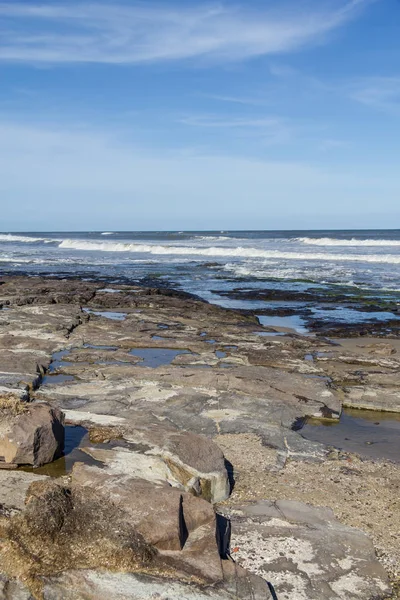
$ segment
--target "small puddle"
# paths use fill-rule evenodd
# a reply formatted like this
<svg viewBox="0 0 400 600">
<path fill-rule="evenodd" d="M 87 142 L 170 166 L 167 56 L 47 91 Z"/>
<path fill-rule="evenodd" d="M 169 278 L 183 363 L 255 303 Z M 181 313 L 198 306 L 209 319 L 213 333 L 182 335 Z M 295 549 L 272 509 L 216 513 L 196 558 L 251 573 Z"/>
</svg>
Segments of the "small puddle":
<svg viewBox="0 0 400 600">
<path fill-rule="evenodd" d="M 87 308 L 83 308 L 82 310 L 87 313 L 113 320 L 122 321 L 126 319 L 127 315 L 127 313 L 118 312 L 106 311 L 97 311 Z"/>
<path fill-rule="evenodd" d="M 54 352 L 52 356 L 52 364 L 55 362 L 60 361 L 64 358 L 69 354 L 70 354 L 71 350 L 67 349 L 62 350 L 57 352 Z"/>
<path fill-rule="evenodd" d="M 21 470 L 39 475 L 46 475 L 52 477 L 60 477 L 68 474 L 72 469 L 75 463 L 82 462 L 88 465 L 102 465 L 79 448 L 90 445 L 88 430 L 81 426 L 67 426 L 65 428 L 65 435 L 64 452 L 63 456 L 50 463 L 37 468 L 26 466 L 21 467 L 17 470 Z"/>
<path fill-rule="evenodd" d="M 288 335 L 289 332 L 276 332 L 272 331 L 264 332 L 257 331 L 252 333 L 264 337 L 270 337 L 283 336 Z"/>
<path fill-rule="evenodd" d="M 66 366 L 70 366 L 70 363 L 65 359 L 71 352 L 71 350 L 65 349 L 60 351 L 53 353 L 50 365 L 47 372 L 48 374 L 44 379 L 42 383 L 44 383 L 44 380 L 53 373 L 59 369 Z"/>
<path fill-rule="evenodd" d="M 160 329 L 165 329 L 163 330 L 169 329 L 169 326 L 167 324 L 163 324 L 161 323 L 156 326 Z"/>
<path fill-rule="evenodd" d="M 202 340 L 206 343 L 211 344 L 216 344 L 216 340 L 214 339 L 206 339 L 208 340 Z"/>
<path fill-rule="evenodd" d="M 304 334 L 309 332 L 305 325 L 305 320 L 301 317 L 297 315 L 283 316 L 257 315 L 256 316 L 262 326 L 276 326 L 288 328 L 293 329 L 298 333 Z"/>
<path fill-rule="evenodd" d="M 319 351 L 315 353 L 316 360 L 317 359 L 329 359 L 334 357 L 335 356 L 334 353 L 327 351 Z"/>
<path fill-rule="evenodd" d="M 114 351 L 118 350 L 118 347 L 114 346 L 100 345 L 85 344 L 84 343 L 83 348 L 87 349 L 91 349 L 109 351 Z"/>
<path fill-rule="evenodd" d="M 76 381 L 75 377 L 71 375 L 57 374 L 48 374 L 50 375 L 45 375 L 41 383 L 42 386 L 45 385 L 57 384 Z"/>
<path fill-rule="evenodd" d="M 323 422 L 308 420 L 299 431 L 304 438 L 314 441 L 321 442 L 329 446 L 333 446 L 347 452 L 353 452 L 374 459 L 388 459 L 400 463 L 400 414 L 385 412 L 369 411 L 345 408 L 338 422 L 329 421 Z"/>
<path fill-rule="evenodd" d="M 324 381 L 329 384 L 333 382 L 332 381 L 330 377 L 325 375 L 313 374 L 303 374 L 304 379 L 305 378 L 312 379 L 316 379 Z"/>
<path fill-rule="evenodd" d="M 227 355 L 227 353 L 222 351 L 217 350 L 215 353 L 217 357 L 217 358 L 221 359 L 226 357 Z"/>
<path fill-rule="evenodd" d="M 130 351 L 130 354 L 143 359 L 143 361 L 137 365 L 140 366 L 154 368 L 161 366 L 170 365 L 175 358 L 179 355 L 186 354 L 192 354 L 190 351 L 182 349 L 154 348 L 135 348 Z"/>
</svg>

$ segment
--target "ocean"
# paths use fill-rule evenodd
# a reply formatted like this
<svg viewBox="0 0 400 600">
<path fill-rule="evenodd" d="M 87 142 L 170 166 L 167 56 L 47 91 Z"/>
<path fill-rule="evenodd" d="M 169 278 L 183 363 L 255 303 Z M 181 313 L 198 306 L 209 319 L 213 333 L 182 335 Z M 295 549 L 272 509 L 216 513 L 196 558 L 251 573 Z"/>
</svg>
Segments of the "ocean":
<svg viewBox="0 0 400 600">
<path fill-rule="evenodd" d="M 236 308 L 256 308 L 261 301 L 229 298 L 225 295 L 234 290 L 262 290 L 266 288 L 290 291 L 314 289 L 329 291 L 343 289 L 378 297 L 400 298 L 400 230 L 327 231 L 252 231 L 90 232 L 0 233 L 0 269 L 3 274 L 19 274 L 69 276 L 74 275 L 90 279 L 99 278 L 117 282 L 127 280 L 135 282 L 157 281 L 159 285 L 168 285 L 196 294 L 209 301 Z"/>
</svg>

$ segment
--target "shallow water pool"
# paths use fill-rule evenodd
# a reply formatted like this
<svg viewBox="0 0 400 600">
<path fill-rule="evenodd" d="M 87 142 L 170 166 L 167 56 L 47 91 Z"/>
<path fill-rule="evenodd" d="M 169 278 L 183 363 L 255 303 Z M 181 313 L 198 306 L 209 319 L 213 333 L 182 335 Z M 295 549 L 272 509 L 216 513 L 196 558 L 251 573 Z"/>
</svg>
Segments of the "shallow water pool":
<svg viewBox="0 0 400 600">
<path fill-rule="evenodd" d="M 183 354 L 191 354 L 190 351 L 183 349 L 155 348 L 135 348 L 130 351 L 130 354 L 144 359 L 137 365 L 140 366 L 154 368 L 161 366 L 170 365 L 177 356 Z"/>
<path fill-rule="evenodd" d="M 353 452 L 374 459 L 388 459 L 400 463 L 400 414 L 396 413 L 370 411 L 345 408 L 338 422 L 320 422 L 309 419 L 298 432 L 306 439 L 321 442 L 329 446 L 333 446 L 347 452 Z"/>
<path fill-rule="evenodd" d="M 283 327 L 293 329 L 298 333 L 304 334 L 310 332 L 305 325 L 305 321 L 302 317 L 298 315 L 282 316 L 260 315 L 256 315 L 259 321 L 262 326 Z"/>
<path fill-rule="evenodd" d="M 82 426 L 66 425 L 65 430 L 64 452 L 62 456 L 53 462 L 37 468 L 28 466 L 20 467 L 20 470 L 31 472 L 38 475 L 46 475 L 52 477 L 60 477 L 69 473 L 76 462 L 82 462 L 91 465 L 98 465 L 99 463 L 93 459 L 86 453 L 79 449 L 89 444 L 89 437 L 88 430 Z"/>
<path fill-rule="evenodd" d="M 100 316 L 111 320 L 123 321 L 127 318 L 127 313 L 120 312 L 106 311 L 96 311 L 91 309 L 85 308 L 83 308 L 83 311 L 89 314 L 92 314 L 96 316 Z"/>
</svg>

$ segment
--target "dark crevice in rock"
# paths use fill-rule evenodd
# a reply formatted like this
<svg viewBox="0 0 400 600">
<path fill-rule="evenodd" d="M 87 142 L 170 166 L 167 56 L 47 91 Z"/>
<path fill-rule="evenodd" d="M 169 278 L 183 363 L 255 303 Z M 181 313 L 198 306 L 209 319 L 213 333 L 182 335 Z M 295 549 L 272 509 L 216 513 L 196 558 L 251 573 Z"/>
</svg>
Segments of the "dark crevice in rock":
<svg viewBox="0 0 400 600">
<path fill-rule="evenodd" d="M 221 559 L 225 560 L 230 558 L 231 554 L 230 552 L 231 536 L 231 523 L 228 518 L 221 514 L 217 513 L 216 516 L 216 536 L 218 548 Z"/>
<path fill-rule="evenodd" d="M 180 497 L 179 508 L 179 535 L 181 551 L 183 549 L 189 536 L 189 535 L 187 527 L 185 520 L 183 504 L 183 496 Z"/>
<path fill-rule="evenodd" d="M 232 464 L 229 460 L 225 459 L 225 467 L 227 472 L 230 488 L 230 494 L 233 492 L 235 485 L 234 468 Z"/>
</svg>

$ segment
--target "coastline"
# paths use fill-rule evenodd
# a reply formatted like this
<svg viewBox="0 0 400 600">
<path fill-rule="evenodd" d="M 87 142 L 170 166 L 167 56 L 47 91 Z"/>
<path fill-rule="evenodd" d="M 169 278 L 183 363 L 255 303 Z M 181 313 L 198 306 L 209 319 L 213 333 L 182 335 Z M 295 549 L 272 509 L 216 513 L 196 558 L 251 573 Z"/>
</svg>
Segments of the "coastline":
<svg viewBox="0 0 400 600">
<path fill-rule="evenodd" d="M 368 459 L 332 449 L 302 437 L 293 427 L 298 418 L 338 419 L 343 405 L 400 412 L 399 339 L 392 336 L 327 339 L 323 336 L 305 336 L 281 328 L 260 326 L 253 313 L 217 307 L 186 293 L 163 287 L 140 287 L 135 285 L 56 278 L 3 277 L 0 292 L 2 391 L 28 397 L 33 403 L 44 401 L 65 412 L 68 426 L 80 426 L 101 437 L 103 447 L 90 446 L 89 455 L 112 471 L 122 452 L 141 454 L 138 443 L 160 446 L 167 435 L 165 424 L 175 432 L 204 436 L 222 449 L 235 483 L 230 497 L 216 502 L 217 509 L 233 522 L 232 540 L 235 540 L 235 514 L 260 501 L 294 501 L 333 508 L 335 517 L 344 525 L 358 528 L 371 537 L 382 564 L 398 587 L 400 561 L 396 541 L 400 534 L 400 505 L 396 497 L 400 470 L 399 464 Z M 295 581 L 307 581 L 308 598 L 324 599 L 318 594 L 316 574 L 295 562 Z M 263 571 L 253 557 L 255 547 L 245 552 L 238 543 L 237 562 L 257 574 Z M 350 566 L 331 574 L 334 588 L 342 578 L 356 570 L 357 557 Z M 381 598 L 400 597 L 393 593 L 381 589 Z M 277 573 L 279 562 L 271 557 L 272 571 Z M 3 482 L 14 472 L 0 470 Z M 277 586 L 285 598 L 284 578 Z M 7 562 L 0 552 L 0 573 Z M 287 564 L 276 578 L 279 583 L 287 569 Z M 312 561 L 322 560 L 316 549 Z M 372 572 L 373 556 L 367 555 Z M 149 438 L 157 432 L 157 443 Z M 67 479 L 71 476 L 67 471 L 61 476 Z M 350 596 L 364 600 L 369 596 Z"/>
</svg>

